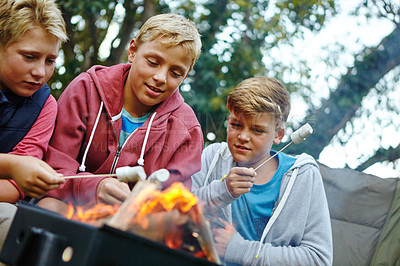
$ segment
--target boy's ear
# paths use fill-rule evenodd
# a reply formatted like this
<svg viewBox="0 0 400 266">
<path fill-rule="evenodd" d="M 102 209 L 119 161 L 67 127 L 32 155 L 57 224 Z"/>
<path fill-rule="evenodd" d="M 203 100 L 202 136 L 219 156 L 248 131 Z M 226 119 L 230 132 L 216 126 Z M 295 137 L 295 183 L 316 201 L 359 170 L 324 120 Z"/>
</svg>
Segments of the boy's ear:
<svg viewBox="0 0 400 266">
<path fill-rule="evenodd" d="M 136 43 L 136 42 L 135 38 L 133 38 L 130 43 L 128 50 L 128 61 L 131 62 L 132 62 L 133 59 L 137 50 Z"/>
<path fill-rule="evenodd" d="M 276 133 L 276 135 L 273 141 L 274 144 L 277 145 L 280 143 L 283 138 L 285 133 L 285 129 L 278 129 Z"/>
</svg>

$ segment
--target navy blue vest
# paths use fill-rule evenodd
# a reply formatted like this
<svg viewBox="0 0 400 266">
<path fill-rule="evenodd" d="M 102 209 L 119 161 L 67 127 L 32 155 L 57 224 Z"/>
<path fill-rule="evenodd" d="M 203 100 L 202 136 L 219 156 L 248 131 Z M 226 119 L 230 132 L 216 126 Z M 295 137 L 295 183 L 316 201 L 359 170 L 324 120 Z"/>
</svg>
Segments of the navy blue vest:
<svg viewBox="0 0 400 266">
<path fill-rule="evenodd" d="M 23 139 L 35 122 L 50 94 L 50 89 L 46 83 L 45 85 L 36 92 L 31 97 L 22 97 L 15 94 L 9 90 L 4 91 L 0 91 L 0 153 L 6 153 L 11 152 L 16 145 Z"/>
</svg>

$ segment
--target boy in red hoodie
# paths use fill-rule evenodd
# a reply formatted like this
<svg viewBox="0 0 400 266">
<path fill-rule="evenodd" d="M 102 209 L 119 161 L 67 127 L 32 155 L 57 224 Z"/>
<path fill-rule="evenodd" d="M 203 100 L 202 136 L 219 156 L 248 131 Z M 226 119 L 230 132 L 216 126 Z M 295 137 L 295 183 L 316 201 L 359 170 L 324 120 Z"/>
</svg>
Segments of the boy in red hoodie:
<svg viewBox="0 0 400 266">
<path fill-rule="evenodd" d="M 58 102 L 58 115 L 54 134 L 45 161 L 64 176 L 89 173 L 98 174 L 114 173 L 117 167 L 142 165 L 148 176 L 155 171 L 164 168 L 170 171 L 170 179 L 162 185 L 166 187 L 174 182 L 179 181 L 190 187 L 191 183 L 191 175 L 200 170 L 200 160 L 203 147 L 203 138 L 200 126 L 193 111 L 185 102 L 177 89 L 191 71 L 201 52 L 201 41 L 199 33 L 192 22 L 181 16 L 173 14 L 162 14 L 149 18 L 141 28 L 136 38 L 132 39 L 128 51 L 129 64 L 121 64 L 109 67 L 95 66 L 75 78 L 62 94 Z M 57 190 L 49 192 L 48 196 L 76 204 L 86 204 L 93 200 L 113 204 L 123 202 L 130 193 L 130 187 L 125 183 L 120 182 L 115 178 L 82 178 L 68 180 Z M 45 198 L 37 205 L 50 209 L 60 211 L 60 205 L 50 198 Z"/>
</svg>

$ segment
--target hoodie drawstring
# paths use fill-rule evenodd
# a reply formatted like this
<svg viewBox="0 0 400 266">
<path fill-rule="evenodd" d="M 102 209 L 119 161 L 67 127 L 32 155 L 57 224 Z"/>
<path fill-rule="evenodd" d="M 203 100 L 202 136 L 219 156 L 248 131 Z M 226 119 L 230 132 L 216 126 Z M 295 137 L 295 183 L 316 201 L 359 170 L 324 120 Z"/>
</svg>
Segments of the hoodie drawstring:
<svg viewBox="0 0 400 266">
<path fill-rule="evenodd" d="M 143 166 L 144 164 L 144 155 L 145 149 L 148 139 L 149 134 L 153 120 L 156 114 L 156 112 L 154 112 L 150 119 L 147 129 L 146 133 L 142 147 L 141 153 L 139 158 L 137 162 L 140 166 Z"/>
<path fill-rule="evenodd" d="M 90 136 L 89 141 L 86 147 L 82 160 L 82 162 L 79 168 L 79 171 L 84 172 L 85 172 L 86 168 L 85 163 L 88 151 L 93 139 L 94 134 L 98 124 L 101 114 L 101 113 L 103 106 L 103 101 L 101 101 L 100 107 L 97 115 L 93 129 Z"/>
<path fill-rule="evenodd" d="M 275 211 L 273 213 L 264 230 L 261 238 L 259 243 L 259 247 L 256 254 L 255 258 L 257 259 L 261 249 L 262 245 L 263 242 L 267 234 L 274 223 L 281 212 L 283 208 L 292 189 L 294 183 L 297 177 L 297 174 L 299 169 L 298 167 L 294 169 L 291 177 L 280 202 L 279 202 L 277 207 Z"/>
</svg>

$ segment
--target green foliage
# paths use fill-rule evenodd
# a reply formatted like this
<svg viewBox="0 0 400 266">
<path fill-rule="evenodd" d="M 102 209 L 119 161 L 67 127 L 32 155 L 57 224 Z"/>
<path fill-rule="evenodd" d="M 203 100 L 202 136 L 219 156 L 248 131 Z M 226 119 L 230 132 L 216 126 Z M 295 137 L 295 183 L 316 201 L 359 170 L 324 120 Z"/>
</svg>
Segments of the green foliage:
<svg viewBox="0 0 400 266">
<path fill-rule="evenodd" d="M 306 62 L 297 60 L 295 65 L 280 59 L 272 55 L 274 49 L 292 45 L 295 38 L 302 38 L 305 32 L 321 30 L 327 21 L 338 12 L 334 0 L 198 0 L 121 0 L 117 1 L 107 0 L 82 1 L 78 0 L 58 0 L 67 24 L 69 42 L 63 45 L 60 58 L 62 59 L 50 81 L 53 95 L 58 98 L 69 82 L 79 74 L 95 64 L 109 65 L 126 62 L 126 48 L 144 21 L 152 15 L 170 12 L 178 13 L 193 20 L 201 33 L 203 45 L 202 55 L 182 87 L 182 94 L 188 104 L 192 106 L 197 115 L 202 127 L 206 143 L 226 140 L 226 121 L 228 113 L 225 105 L 227 95 L 243 79 L 254 76 L 265 75 L 282 80 L 290 92 L 298 92 L 308 98 L 313 93 L 310 82 L 310 69 Z M 363 99 L 384 75 L 399 64 L 398 46 L 386 45 L 384 41 L 378 49 L 367 48 L 357 56 L 354 64 L 341 79 L 338 88 L 317 108 L 310 103 L 306 121 L 314 127 L 315 132 L 308 141 L 298 145 L 290 145 L 287 151 L 295 153 L 307 152 L 317 158 L 320 152 L 332 139 L 355 115 Z M 400 6 L 393 1 L 372 0 L 364 2 L 354 11 L 367 17 L 385 16 L 399 25 L 399 14 Z M 333 44 L 327 49 L 331 53 L 326 62 L 327 67 L 333 69 L 346 47 L 331 48 Z M 214 134 L 216 139 L 207 139 L 208 132 Z M 390 101 L 379 100 L 392 108 Z M 392 38 L 391 42 L 399 41 L 397 35 Z M 337 138 L 344 143 L 347 139 Z M 326 78 L 330 78 L 330 73 L 326 73 Z"/>
</svg>

